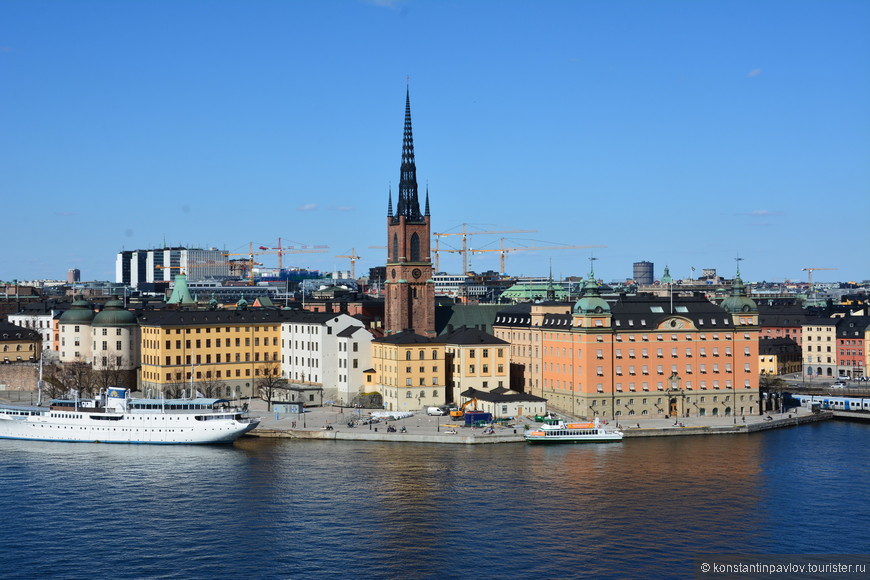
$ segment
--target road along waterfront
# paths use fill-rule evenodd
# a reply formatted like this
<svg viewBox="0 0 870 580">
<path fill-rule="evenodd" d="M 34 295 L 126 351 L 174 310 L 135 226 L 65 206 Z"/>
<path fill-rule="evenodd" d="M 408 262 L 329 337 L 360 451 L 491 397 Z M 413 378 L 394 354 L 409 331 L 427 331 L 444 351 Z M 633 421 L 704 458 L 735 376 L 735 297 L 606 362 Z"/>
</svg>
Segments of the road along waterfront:
<svg viewBox="0 0 870 580">
<path fill-rule="evenodd" d="M 251 406 L 261 418 L 260 426 L 248 435 L 256 437 L 337 440 L 463 444 L 524 443 L 523 432 L 526 425 L 531 427 L 537 424 L 531 418 L 521 417 L 508 426 L 496 426 L 493 433 L 485 433 L 483 429 L 464 427 L 460 421 L 445 417 L 433 417 L 420 413 L 406 418 L 389 421 L 398 429 L 405 428 L 405 432 L 386 432 L 386 422 L 364 425 L 360 422 L 370 414 L 371 410 L 331 407 L 312 407 L 303 414 L 283 414 L 266 411 L 264 402 L 258 401 Z M 646 437 L 743 434 L 824 421 L 834 417 L 827 412 L 813 414 L 799 408 L 788 412 L 762 416 L 730 417 L 696 417 L 675 419 L 639 419 L 618 423 L 627 439 Z"/>
</svg>

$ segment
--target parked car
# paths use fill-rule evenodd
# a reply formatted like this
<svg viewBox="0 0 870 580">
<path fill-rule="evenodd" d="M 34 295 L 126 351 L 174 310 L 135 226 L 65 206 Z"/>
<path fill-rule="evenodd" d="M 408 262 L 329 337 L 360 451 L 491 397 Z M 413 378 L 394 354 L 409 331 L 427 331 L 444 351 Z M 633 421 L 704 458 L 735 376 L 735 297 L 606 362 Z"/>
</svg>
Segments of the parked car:
<svg viewBox="0 0 870 580">
<path fill-rule="evenodd" d="M 831 385 L 831 388 L 836 389 L 846 388 L 847 387 L 846 383 L 841 381 L 837 381 Z"/>
</svg>

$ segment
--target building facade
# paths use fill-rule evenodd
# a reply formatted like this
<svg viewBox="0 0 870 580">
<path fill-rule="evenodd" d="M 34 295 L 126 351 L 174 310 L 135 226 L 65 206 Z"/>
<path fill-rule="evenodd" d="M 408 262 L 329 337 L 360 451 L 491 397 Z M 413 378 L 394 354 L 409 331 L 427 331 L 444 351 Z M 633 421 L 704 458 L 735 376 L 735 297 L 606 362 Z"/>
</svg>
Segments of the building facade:
<svg viewBox="0 0 870 580">
<path fill-rule="evenodd" d="M 477 329 L 461 328 L 438 338 L 445 342 L 445 358 L 446 384 L 448 388 L 447 402 L 460 403 L 460 394 L 469 388 L 482 392 L 490 392 L 495 389 L 507 390 L 510 385 L 510 364 L 509 343 Z"/>
<path fill-rule="evenodd" d="M 405 331 L 372 340 L 372 368 L 369 373 L 373 380 L 367 382 L 377 385 L 376 389 L 382 396 L 385 409 L 393 411 L 418 411 L 430 406 L 438 406 L 446 403 L 445 367 L 445 343 L 439 339 L 432 339 L 410 331 Z"/>
<path fill-rule="evenodd" d="M 549 306 L 522 318 L 509 310 L 497 316 L 494 335 L 512 343 L 512 359 L 530 367 L 525 376 L 527 391 L 547 399 L 550 405 L 573 416 L 604 417 L 620 420 L 629 417 L 672 417 L 753 414 L 759 412 L 758 357 L 758 309 L 746 295 L 742 283 L 736 284 L 732 296 L 719 308 L 700 295 L 665 298 L 648 295 L 620 296 L 609 303 L 599 295 L 594 277 L 590 274 L 580 298 L 573 306 Z M 515 358 L 513 348 L 518 346 L 525 360 Z M 512 337 L 521 337 L 517 345 Z"/>
<path fill-rule="evenodd" d="M 800 345 L 793 338 L 762 338 L 759 342 L 759 373 L 774 376 L 801 372 L 802 362 L 802 353 Z"/>
<path fill-rule="evenodd" d="M 829 318 L 819 318 L 805 323 L 802 327 L 802 349 L 805 373 L 808 378 L 821 377 L 827 377 L 832 378 L 837 376 L 836 341 L 837 319 Z"/>
<path fill-rule="evenodd" d="M 369 368 L 371 360 L 371 343 L 373 336 L 366 330 L 362 321 L 346 314 L 298 311 L 293 313 L 281 324 L 281 376 L 292 385 L 321 387 L 324 399 L 342 405 L 349 405 L 355 396 L 362 392 L 364 384 L 363 371 Z"/>
<path fill-rule="evenodd" d="M 7 364 L 30 362 L 39 362 L 42 350 L 42 337 L 37 331 L 21 327 L 6 321 L 0 321 L 0 358 L 0 363 Z"/>
<path fill-rule="evenodd" d="M 837 369 L 837 376 L 841 378 L 850 379 L 862 378 L 867 376 L 866 356 L 867 344 L 865 337 L 870 327 L 870 316 L 846 316 L 839 320 L 836 331 Z"/>
<path fill-rule="evenodd" d="M 288 312 L 279 310 L 206 310 L 202 311 L 176 310 L 145 313 L 140 318 L 142 347 L 141 364 L 141 389 L 155 396 L 197 392 L 210 396 L 235 397 L 258 396 L 258 379 L 265 379 L 281 373 L 281 326 L 288 316 Z"/>
<path fill-rule="evenodd" d="M 172 281 L 175 275 L 183 272 L 187 274 L 187 279 L 191 282 L 210 279 L 224 279 L 230 277 L 230 269 L 227 255 L 216 248 L 207 249 L 176 247 L 168 247 L 157 249 L 124 251 L 117 253 L 115 268 L 115 282 L 136 288 L 145 283 L 166 282 Z"/>
</svg>

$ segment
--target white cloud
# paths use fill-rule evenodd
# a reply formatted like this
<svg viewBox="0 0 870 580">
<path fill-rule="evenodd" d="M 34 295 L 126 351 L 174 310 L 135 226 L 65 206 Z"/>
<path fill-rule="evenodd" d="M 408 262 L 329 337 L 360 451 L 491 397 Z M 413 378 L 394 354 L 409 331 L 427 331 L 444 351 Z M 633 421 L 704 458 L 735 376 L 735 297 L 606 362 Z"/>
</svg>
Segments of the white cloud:
<svg viewBox="0 0 870 580">
<path fill-rule="evenodd" d="M 298 212 L 299 211 L 314 211 L 318 209 L 318 207 L 316 203 L 309 203 L 300 206 L 296 208 Z"/>
<path fill-rule="evenodd" d="M 747 77 L 755 77 L 760 75 L 762 71 L 760 68 L 756 68 L 751 71 L 747 74 Z"/>
</svg>

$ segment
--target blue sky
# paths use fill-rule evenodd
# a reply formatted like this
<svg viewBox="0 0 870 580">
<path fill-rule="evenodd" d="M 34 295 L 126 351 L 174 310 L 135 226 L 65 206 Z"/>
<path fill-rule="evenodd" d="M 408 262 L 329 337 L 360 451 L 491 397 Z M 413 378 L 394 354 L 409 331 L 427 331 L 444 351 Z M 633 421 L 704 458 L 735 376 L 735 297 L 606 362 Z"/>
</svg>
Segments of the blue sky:
<svg viewBox="0 0 870 580">
<path fill-rule="evenodd" d="M 868 279 L 870 239 L 870 1 L 450 1 L 384 0 L 280 1 L 0 1 L 0 184 L 3 218 L 0 233 L 0 280 L 65 277 L 68 267 L 80 268 L 84 279 L 113 279 L 117 251 L 170 245 L 215 246 L 233 253 L 276 242 L 329 245 L 329 253 L 290 255 L 284 264 L 327 270 L 350 267 L 340 256 L 356 248 L 358 273 L 385 262 L 386 223 L 387 189 L 396 190 L 399 174 L 406 79 L 409 75 L 419 188 L 429 187 L 434 231 L 536 229 L 536 233 L 507 234 L 506 246 L 601 245 L 607 248 L 510 253 L 506 268 L 514 275 L 546 275 L 551 260 L 554 276 L 585 275 L 594 250 L 596 275 L 607 280 L 630 278 L 634 261 L 652 260 L 658 277 L 667 263 L 678 278 L 707 267 L 731 276 L 738 254 L 745 280 L 807 280 L 803 267 L 838 268 L 813 274 L 816 281 Z M 472 270 L 498 269 L 497 252 L 473 255 Z M 472 248 L 497 248 L 500 235 L 472 236 Z M 458 254 L 442 254 L 441 270 L 461 271 Z"/>
</svg>

